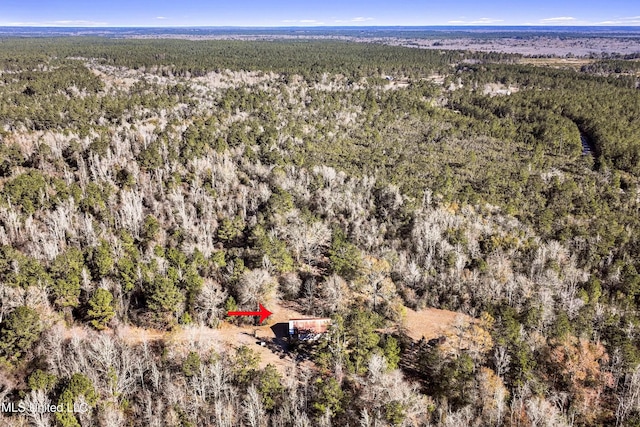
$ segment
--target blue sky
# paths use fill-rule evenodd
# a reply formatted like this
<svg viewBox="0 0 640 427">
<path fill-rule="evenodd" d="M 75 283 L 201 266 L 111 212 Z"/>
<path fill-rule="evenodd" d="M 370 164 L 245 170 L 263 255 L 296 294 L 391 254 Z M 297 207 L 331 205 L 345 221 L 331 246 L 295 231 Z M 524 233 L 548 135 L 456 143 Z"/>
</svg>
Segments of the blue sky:
<svg viewBox="0 0 640 427">
<path fill-rule="evenodd" d="M 427 1 L 391 0 L 323 0 L 265 0 L 261 1 L 171 0 L 0 0 L 0 25 L 71 26 L 327 26 L 351 26 L 362 25 L 373 26 L 396 25 L 615 25 L 640 26 L 640 1 L 636 0 L 495 0 Z"/>
</svg>

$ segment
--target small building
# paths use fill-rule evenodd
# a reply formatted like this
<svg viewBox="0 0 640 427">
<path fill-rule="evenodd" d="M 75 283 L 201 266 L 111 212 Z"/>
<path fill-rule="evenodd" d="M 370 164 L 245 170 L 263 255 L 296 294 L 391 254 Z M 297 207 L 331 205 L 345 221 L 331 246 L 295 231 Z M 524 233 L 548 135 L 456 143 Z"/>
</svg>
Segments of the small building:
<svg viewBox="0 0 640 427">
<path fill-rule="evenodd" d="M 305 319 L 290 319 L 288 323 L 289 325 L 289 337 L 300 340 L 313 340 L 318 338 L 327 331 L 332 322 L 331 318 L 307 318 Z"/>
</svg>

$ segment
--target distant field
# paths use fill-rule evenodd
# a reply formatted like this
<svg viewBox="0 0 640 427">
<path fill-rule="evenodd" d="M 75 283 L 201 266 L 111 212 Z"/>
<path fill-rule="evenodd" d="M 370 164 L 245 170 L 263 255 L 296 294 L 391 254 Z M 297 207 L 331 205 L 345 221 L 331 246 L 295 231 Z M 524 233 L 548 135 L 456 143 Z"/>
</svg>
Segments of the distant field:
<svg viewBox="0 0 640 427">
<path fill-rule="evenodd" d="M 590 56 L 598 56 L 604 53 L 609 54 L 615 53 L 625 55 L 640 53 L 640 40 L 636 37 L 586 37 L 575 33 L 574 37 L 564 37 L 548 35 L 522 37 L 518 36 L 510 36 L 487 38 L 443 38 L 439 40 L 428 39 L 396 40 L 392 44 L 430 49 L 464 50 L 518 54 L 529 56 L 564 56 L 569 55 L 581 57 Z"/>
<path fill-rule="evenodd" d="M 584 58 L 535 58 L 525 57 L 517 62 L 524 65 L 530 65 L 552 67 L 568 68 L 572 68 L 578 70 L 583 66 L 596 62 L 596 59 Z"/>
</svg>

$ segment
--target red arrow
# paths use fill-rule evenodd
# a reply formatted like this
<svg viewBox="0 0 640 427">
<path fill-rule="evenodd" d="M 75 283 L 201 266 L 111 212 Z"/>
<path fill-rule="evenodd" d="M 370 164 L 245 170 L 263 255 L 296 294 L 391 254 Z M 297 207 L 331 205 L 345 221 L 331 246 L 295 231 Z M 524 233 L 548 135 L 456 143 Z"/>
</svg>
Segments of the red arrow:
<svg viewBox="0 0 640 427">
<path fill-rule="evenodd" d="M 254 312 L 250 311 L 230 311 L 226 314 L 229 316 L 259 316 L 259 322 L 260 324 L 268 317 L 273 313 L 266 309 L 263 305 L 259 303 L 259 311 Z"/>
</svg>

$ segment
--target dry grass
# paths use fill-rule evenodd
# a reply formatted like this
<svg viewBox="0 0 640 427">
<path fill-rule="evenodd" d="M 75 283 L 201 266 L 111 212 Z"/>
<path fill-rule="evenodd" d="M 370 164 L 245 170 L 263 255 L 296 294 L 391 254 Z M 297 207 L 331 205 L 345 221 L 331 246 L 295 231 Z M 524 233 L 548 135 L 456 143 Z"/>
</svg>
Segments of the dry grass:
<svg viewBox="0 0 640 427">
<path fill-rule="evenodd" d="M 407 334 L 411 338 L 415 340 L 419 340 L 423 338 L 427 340 L 449 335 L 452 333 L 456 324 L 465 323 L 471 323 L 474 319 L 464 314 L 451 311 L 432 308 L 417 311 L 407 308 L 404 324 Z"/>
<path fill-rule="evenodd" d="M 421 339 L 428 341 L 435 338 L 445 338 L 444 342 L 439 344 L 440 350 L 446 355 L 458 355 L 462 350 L 476 355 L 485 354 L 493 348 L 493 341 L 489 329 L 486 318 L 479 320 L 464 314 L 450 311 L 431 308 L 419 311 L 407 310 L 406 323 L 406 331 L 408 336 L 417 341 Z"/>
</svg>

